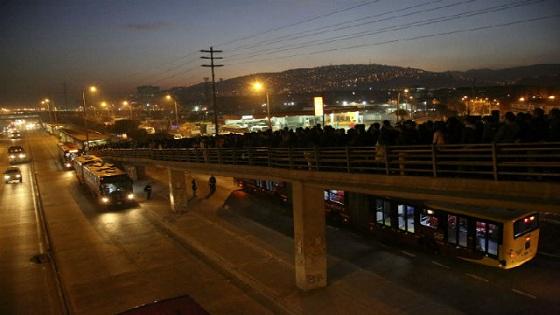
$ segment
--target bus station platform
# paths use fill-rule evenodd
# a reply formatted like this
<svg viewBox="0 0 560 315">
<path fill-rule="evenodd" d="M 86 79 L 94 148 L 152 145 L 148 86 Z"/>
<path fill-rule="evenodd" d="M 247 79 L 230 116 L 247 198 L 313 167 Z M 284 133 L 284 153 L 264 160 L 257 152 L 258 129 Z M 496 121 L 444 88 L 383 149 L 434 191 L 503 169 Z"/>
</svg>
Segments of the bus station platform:
<svg viewBox="0 0 560 315">
<path fill-rule="evenodd" d="M 246 289 L 259 301 L 270 308 L 274 313 L 285 314 L 456 314 L 464 312 L 428 296 L 394 282 L 378 274 L 351 263 L 342 258 L 328 255 L 329 282 L 326 288 L 305 292 L 296 288 L 294 267 L 293 238 L 229 210 L 232 205 L 237 209 L 244 207 L 243 193 L 230 179 L 218 178 L 218 191 L 209 197 L 206 179 L 197 179 L 199 187 L 196 197 L 189 196 L 188 206 L 180 212 L 172 212 L 169 206 L 166 172 L 147 170 L 147 175 L 151 177 L 153 192 L 151 200 L 143 201 L 142 207 L 154 223 L 166 230 L 169 236 L 178 240 L 208 263 L 228 276 L 239 286 Z M 136 182 L 135 191 L 142 191 L 145 180 Z M 405 252 L 400 259 L 405 260 L 410 259 Z M 358 252 L 366 248 L 353 248 L 352 251 Z M 380 246 L 379 251 L 388 250 Z"/>
</svg>

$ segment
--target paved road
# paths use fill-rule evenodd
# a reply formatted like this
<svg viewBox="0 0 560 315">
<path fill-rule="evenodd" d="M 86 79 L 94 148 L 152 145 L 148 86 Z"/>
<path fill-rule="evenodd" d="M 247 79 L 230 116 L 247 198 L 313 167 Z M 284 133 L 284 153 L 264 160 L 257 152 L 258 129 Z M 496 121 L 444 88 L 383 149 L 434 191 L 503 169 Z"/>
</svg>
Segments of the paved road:
<svg viewBox="0 0 560 315">
<path fill-rule="evenodd" d="M 234 285 L 230 279 L 210 267 L 145 217 L 144 212 L 150 203 L 142 203 L 135 207 L 118 210 L 102 210 L 77 182 L 72 171 L 62 171 L 56 159 L 56 140 L 44 133 L 28 134 L 28 142 L 34 156 L 39 185 L 57 262 L 61 272 L 63 285 L 73 314 L 111 314 L 158 299 L 188 294 L 212 314 L 268 314 L 272 312 L 252 298 L 250 291 L 245 291 Z"/>
<path fill-rule="evenodd" d="M 33 188 L 31 179 L 32 171 L 29 163 L 24 163 L 17 165 L 22 169 L 23 183 L 5 184 L 3 180 L 0 185 L 0 314 L 33 314 L 39 310 L 43 314 L 60 314 L 60 311 L 56 287 L 54 283 L 51 270 L 48 264 L 37 264 L 32 261 L 32 257 L 44 252 L 45 246 L 41 239 L 37 213 L 33 198 Z M 25 146 L 24 140 L 12 141 L 3 137 L 0 141 L 0 168 L 2 173 L 8 167 L 7 154 L 7 147 L 15 144 Z"/>
</svg>

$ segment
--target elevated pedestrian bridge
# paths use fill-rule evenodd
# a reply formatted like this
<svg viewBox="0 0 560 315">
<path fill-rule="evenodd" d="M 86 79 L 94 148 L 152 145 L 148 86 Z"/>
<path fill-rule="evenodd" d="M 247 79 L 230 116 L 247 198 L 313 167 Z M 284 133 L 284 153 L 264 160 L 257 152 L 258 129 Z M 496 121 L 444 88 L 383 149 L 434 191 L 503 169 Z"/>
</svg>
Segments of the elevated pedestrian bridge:
<svg viewBox="0 0 560 315">
<path fill-rule="evenodd" d="M 296 284 L 304 290 L 326 286 L 326 257 L 325 224 L 323 192 L 326 188 L 410 200 L 432 202 L 436 201 L 466 205 L 530 210 L 560 213 L 560 143 L 526 143 L 521 144 L 486 144 L 466 145 L 318 148 L 223 148 L 105 149 L 95 153 L 110 159 L 137 166 L 155 165 L 168 168 L 170 181 L 170 200 L 174 210 L 185 206 L 188 193 L 189 172 L 236 177 L 291 182 L 294 219 L 294 231 Z"/>
</svg>

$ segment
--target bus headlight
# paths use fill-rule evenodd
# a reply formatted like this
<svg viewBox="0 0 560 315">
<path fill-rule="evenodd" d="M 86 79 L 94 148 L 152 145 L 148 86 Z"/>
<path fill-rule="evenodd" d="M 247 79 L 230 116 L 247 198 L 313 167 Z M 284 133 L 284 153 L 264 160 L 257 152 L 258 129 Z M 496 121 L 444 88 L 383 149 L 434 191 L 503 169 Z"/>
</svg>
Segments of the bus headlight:
<svg viewBox="0 0 560 315">
<path fill-rule="evenodd" d="M 130 200 L 134 199 L 134 195 L 135 194 L 131 193 L 127 195 L 127 199 Z"/>
<path fill-rule="evenodd" d="M 15 159 L 17 157 L 13 154 L 12 154 L 8 157 L 11 159 Z"/>
<path fill-rule="evenodd" d="M 110 199 L 109 198 L 104 196 L 104 197 L 101 198 L 101 202 L 107 204 L 105 203 L 109 203 Z"/>
<path fill-rule="evenodd" d="M 71 163 L 67 162 L 65 163 L 65 167 L 70 168 L 71 167 Z"/>
<path fill-rule="evenodd" d="M 10 178 L 10 176 L 9 175 L 5 175 L 4 178 L 5 180 L 9 180 Z"/>
<path fill-rule="evenodd" d="M 20 178 L 22 176 L 20 174 L 16 174 L 16 178 Z"/>
<path fill-rule="evenodd" d="M 27 156 L 23 153 L 21 153 L 20 155 L 19 153 L 19 158 L 24 158 Z"/>
</svg>

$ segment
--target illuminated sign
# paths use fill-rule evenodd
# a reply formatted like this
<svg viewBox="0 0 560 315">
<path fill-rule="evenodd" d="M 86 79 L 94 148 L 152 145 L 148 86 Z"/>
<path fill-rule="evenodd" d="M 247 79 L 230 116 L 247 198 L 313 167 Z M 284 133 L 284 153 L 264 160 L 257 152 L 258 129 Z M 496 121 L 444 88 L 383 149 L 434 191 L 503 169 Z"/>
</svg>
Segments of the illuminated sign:
<svg viewBox="0 0 560 315">
<path fill-rule="evenodd" d="M 315 116 L 321 116 L 324 114 L 323 109 L 324 106 L 322 97 L 314 97 L 314 104 Z"/>
</svg>

